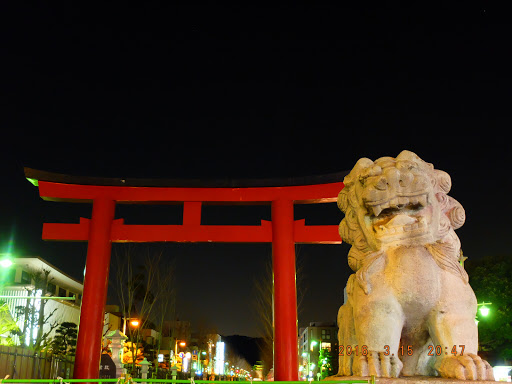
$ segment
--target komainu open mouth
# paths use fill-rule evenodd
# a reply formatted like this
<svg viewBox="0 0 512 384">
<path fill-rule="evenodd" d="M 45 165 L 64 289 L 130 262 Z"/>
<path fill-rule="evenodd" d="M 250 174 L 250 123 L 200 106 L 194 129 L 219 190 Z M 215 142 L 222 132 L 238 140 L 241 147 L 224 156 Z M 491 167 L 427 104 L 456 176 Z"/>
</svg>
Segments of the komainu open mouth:
<svg viewBox="0 0 512 384">
<path fill-rule="evenodd" d="M 403 236 L 410 237 L 420 235 L 427 231 L 428 227 L 427 219 L 423 210 L 428 204 L 428 199 L 427 192 L 409 196 L 400 195 L 384 201 L 366 202 L 366 205 L 374 234 L 377 238 Z"/>
<path fill-rule="evenodd" d="M 393 214 L 397 211 L 406 210 L 419 210 L 427 206 L 428 200 L 427 193 L 424 193 L 411 196 L 401 195 L 388 200 L 372 202 L 368 201 L 366 203 L 368 210 L 374 217 L 378 217 L 382 215 L 386 215 Z"/>
</svg>

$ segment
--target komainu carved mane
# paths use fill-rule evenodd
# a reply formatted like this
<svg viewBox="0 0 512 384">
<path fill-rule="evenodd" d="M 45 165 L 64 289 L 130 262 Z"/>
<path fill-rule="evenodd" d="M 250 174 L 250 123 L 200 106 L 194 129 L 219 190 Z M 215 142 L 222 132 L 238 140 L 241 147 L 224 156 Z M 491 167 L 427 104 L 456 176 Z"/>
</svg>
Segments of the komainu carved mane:
<svg viewBox="0 0 512 384">
<path fill-rule="evenodd" d="M 382 256 L 382 250 L 391 244 L 411 239 L 417 244 L 419 240 L 429 248 L 437 264 L 441 267 L 459 276 L 467 283 L 468 275 L 458 262 L 460 251 L 460 241 L 454 230 L 461 227 L 465 220 L 465 212 L 461 204 L 447 194 L 451 188 L 451 178 L 446 172 L 434 169 L 433 165 L 424 161 L 412 152 L 404 151 L 395 159 L 386 156 L 375 161 L 365 158 L 360 159 L 350 173 L 344 180 L 345 187 L 338 195 L 338 206 L 346 215 L 340 224 L 339 233 L 344 241 L 352 245 L 348 257 L 349 266 L 355 271 L 358 282 L 368 291 L 366 275 L 370 266 Z M 396 219 L 391 227 L 386 219 L 399 212 L 408 213 L 407 223 Z M 422 210 L 428 207 L 434 211 L 429 217 Z"/>
</svg>

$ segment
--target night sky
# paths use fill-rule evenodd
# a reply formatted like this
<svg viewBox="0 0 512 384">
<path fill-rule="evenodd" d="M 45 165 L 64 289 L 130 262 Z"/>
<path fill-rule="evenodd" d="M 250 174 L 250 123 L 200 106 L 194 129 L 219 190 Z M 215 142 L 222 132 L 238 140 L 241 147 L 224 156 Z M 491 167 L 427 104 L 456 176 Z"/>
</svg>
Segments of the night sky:
<svg viewBox="0 0 512 384">
<path fill-rule="evenodd" d="M 511 91 L 510 24 L 505 11 L 487 2 L 465 4 L 458 9 L 431 7 L 369 8 L 343 7 L 326 2 L 296 2 L 271 6 L 221 3 L 178 5 L 174 2 L 127 4 L 28 3 L 19 1 L 1 5 L 2 72 L 0 253 L 10 249 L 18 255 L 39 255 L 78 279 L 85 265 L 86 244 L 41 241 L 42 222 L 78 222 L 79 216 L 90 217 L 89 205 L 44 202 L 23 175 L 23 167 L 76 175 L 127 178 L 178 178 L 221 179 L 307 176 L 347 171 L 362 157 L 396 156 L 405 148 L 452 175 L 452 196 L 461 202 L 467 212 L 466 224 L 457 231 L 468 259 L 511 252 L 509 213 L 511 209 L 509 143 Z M 252 308 L 252 281 L 260 278 L 271 255 L 270 244 L 156 244 L 150 250 L 161 250 L 178 265 L 178 312 L 180 319 L 215 324 L 221 334 L 258 335 L 257 316 Z M 299 245 L 297 260 L 303 267 L 307 293 L 299 320 L 300 327 L 312 321 L 335 321 L 349 270 L 346 259 L 349 245 Z M 258 224 L 261 219 L 270 219 L 270 207 L 210 207 L 203 210 L 203 224 Z M 129 223 L 178 224 L 180 214 L 176 207 L 131 207 L 120 207 L 115 214 Z M 334 204 L 296 208 L 296 219 L 305 218 L 308 224 L 338 224 L 343 217 Z"/>
</svg>

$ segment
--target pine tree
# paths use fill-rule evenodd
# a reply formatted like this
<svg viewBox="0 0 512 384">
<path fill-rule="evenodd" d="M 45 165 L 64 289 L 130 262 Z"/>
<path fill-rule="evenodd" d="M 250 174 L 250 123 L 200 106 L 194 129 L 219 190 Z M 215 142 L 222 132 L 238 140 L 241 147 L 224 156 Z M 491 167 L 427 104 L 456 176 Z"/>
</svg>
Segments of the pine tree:
<svg viewBox="0 0 512 384">
<path fill-rule="evenodd" d="M 75 355 L 77 336 L 77 324 L 70 322 L 63 322 L 58 327 L 55 332 L 56 334 L 53 340 L 52 344 L 52 348 L 54 355 L 63 356 Z"/>
</svg>

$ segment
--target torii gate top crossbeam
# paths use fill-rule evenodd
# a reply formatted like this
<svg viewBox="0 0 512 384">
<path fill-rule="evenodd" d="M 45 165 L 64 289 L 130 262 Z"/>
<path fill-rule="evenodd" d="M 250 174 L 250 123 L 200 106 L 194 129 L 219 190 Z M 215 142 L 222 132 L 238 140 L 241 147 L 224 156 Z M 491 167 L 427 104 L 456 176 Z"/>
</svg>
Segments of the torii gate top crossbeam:
<svg viewBox="0 0 512 384">
<path fill-rule="evenodd" d="M 92 202 L 96 199 L 107 199 L 119 203 L 156 203 L 184 202 L 183 225 L 125 225 L 123 219 L 114 220 L 111 229 L 111 242 L 149 242 L 160 241 L 183 242 L 272 242 L 272 233 L 270 223 L 262 220 L 262 224 L 255 226 L 201 225 L 201 205 L 206 204 L 269 204 L 274 201 L 285 200 L 295 203 L 321 203 L 334 202 L 343 185 L 340 181 L 346 173 L 341 173 L 298 179 L 236 180 L 207 182 L 195 180 L 146 180 L 137 179 L 129 180 L 90 177 L 80 177 L 51 173 L 25 168 L 25 175 L 33 184 L 39 187 L 40 195 L 44 200 L 70 202 Z M 341 243 L 337 225 L 324 225 L 306 226 L 304 220 L 297 220 L 294 224 L 294 242 L 299 243 L 312 243 L 335 244 Z M 43 227 L 43 240 L 70 240 L 87 241 L 89 237 L 89 220 L 81 218 L 79 224 L 45 223 Z"/>
<path fill-rule="evenodd" d="M 172 202 L 200 201 L 206 203 L 252 204 L 257 203 L 269 203 L 275 200 L 283 199 L 290 200 L 296 203 L 323 203 L 336 201 L 337 195 L 343 187 L 342 179 L 348 172 L 343 172 L 305 178 L 290 178 L 274 179 L 202 181 L 193 179 L 174 180 L 170 179 L 124 179 L 74 176 L 52 173 L 25 168 L 25 174 L 28 180 L 39 187 L 40 194 L 43 199 L 53 201 L 90 202 L 97 197 L 107 197 L 119 203 Z"/>
</svg>

